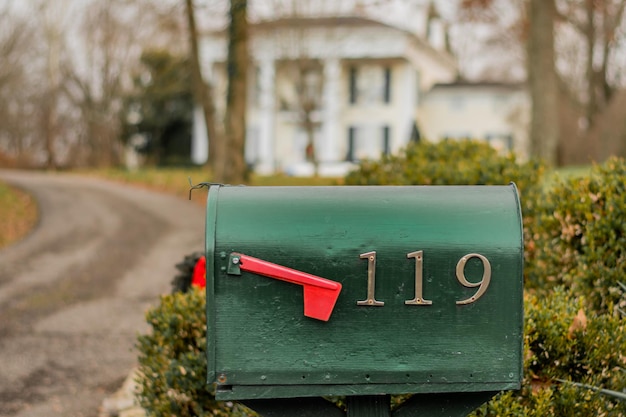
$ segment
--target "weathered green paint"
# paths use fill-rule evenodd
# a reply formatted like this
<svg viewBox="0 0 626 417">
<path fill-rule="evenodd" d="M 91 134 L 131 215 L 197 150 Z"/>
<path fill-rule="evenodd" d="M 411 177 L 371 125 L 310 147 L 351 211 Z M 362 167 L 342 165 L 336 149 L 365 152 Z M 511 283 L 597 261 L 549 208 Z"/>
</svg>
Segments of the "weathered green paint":
<svg viewBox="0 0 626 417">
<path fill-rule="evenodd" d="M 213 290 L 209 291 L 208 289 L 213 287 L 213 272 L 215 269 L 215 257 L 206 255 L 207 283 L 206 301 L 207 309 L 207 358 L 209 363 L 214 363 L 215 359 L 216 343 L 215 335 L 216 333 L 216 315 L 214 309 L 209 315 L 209 312 L 215 304 L 215 293 Z M 215 253 L 215 238 L 217 215 L 217 204 L 220 187 L 209 187 L 206 215 L 206 223 L 205 244 L 206 254 L 211 254 Z M 215 367 L 208 365 L 207 381 L 215 381 Z"/>
<path fill-rule="evenodd" d="M 498 391 L 519 388 L 522 375 L 522 231 L 519 204 L 515 186 L 408 187 L 211 187 L 207 208 L 207 310 L 209 382 L 218 382 L 217 399 L 238 399 L 415 393 Z M 303 316 L 302 287 L 242 271 L 240 276 L 227 274 L 229 254 L 234 251 L 339 282 L 344 286 L 328 323 Z M 483 296 L 469 306 L 455 303 L 476 293 L 476 288 L 465 288 L 456 280 L 455 269 L 458 261 L 469 253 L 479 253 L 489 260 L 492 270 L 491 283 Z M 357 306 L 356 302 L 367 297 L 367 261 L 358 256 L 369 251 L 377 251 L 375 299 L 385 302 L 383 307 Z M 429 306 L 405 306 L 405 301 L 414 298 L 416 260 L 407 258 L 408 253 L 423 250 L 423 297 L 433 303 Z M 470 283 L 480 281 L 484 269 L 479 258 L 471 258 L 464 271 Z"/>
</svg>

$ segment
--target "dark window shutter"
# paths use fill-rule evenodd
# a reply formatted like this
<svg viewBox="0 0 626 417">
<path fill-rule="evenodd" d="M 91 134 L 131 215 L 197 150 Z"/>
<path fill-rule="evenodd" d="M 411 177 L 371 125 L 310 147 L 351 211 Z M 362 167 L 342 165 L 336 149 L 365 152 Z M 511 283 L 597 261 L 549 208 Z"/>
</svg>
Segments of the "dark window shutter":
<svg viewBox="0 0 626 417">
<path fill-rule="evenodd" d="M 357 71 L 356 67 L 351 67 L 349 71 L 349 100 L 350 104 L 355 104 L 357 101 Z"/>
</svg>

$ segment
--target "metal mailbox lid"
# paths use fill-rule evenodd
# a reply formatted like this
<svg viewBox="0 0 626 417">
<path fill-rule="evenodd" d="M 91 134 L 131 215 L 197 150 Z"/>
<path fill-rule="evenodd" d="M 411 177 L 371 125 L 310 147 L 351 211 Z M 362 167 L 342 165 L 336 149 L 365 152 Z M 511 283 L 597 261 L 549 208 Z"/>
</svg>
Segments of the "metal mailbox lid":
<svg viewBox="0 0 626 417">
<path fill-rule="evenodd" d="M 210 187 L 207 208 L 207 351 L 209 383 L 218 382 L 217 399 L 232 399 L 475 391 L 494 391 L 519 388 L 522 377 L 523 302 L 522 288 L 523 248 L 521 212 L 515 185 L 502 186 L 296 187 Z M 243 270 L 239 276 L 228 273 L 232 253 L 240 253 L 340 283 L 342 288 L 328 322 L 303 316 L 303 288 Z M 369 298 L 368 285 L 372 269 L 375 276 L 373 298 L 385 305 L 360 305 Z M 421 305 L 406 303 L 417 298 L 418 281 L 422 284 Z M 375 251 L 375 265 L 371 265 L 371 253 Z"/>
</svg>

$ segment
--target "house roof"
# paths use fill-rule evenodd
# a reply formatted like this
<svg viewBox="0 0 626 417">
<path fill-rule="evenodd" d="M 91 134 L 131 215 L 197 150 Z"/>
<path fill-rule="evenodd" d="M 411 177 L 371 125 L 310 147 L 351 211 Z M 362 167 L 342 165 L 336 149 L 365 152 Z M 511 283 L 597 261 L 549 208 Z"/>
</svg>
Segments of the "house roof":
<svg viewBox="0 0 626 417">
<path fill-rule="evenodd" d="M 252 29 L 271 29 L 279 27 L 291 27 L 295 26 L 316 27 L 322 26 L 329 27 L 343 26 L 358 27 L 375 26 L 391 28 L 398 31 L 407 32 L 402 29 L 389 25 L 385 23 L 368 18 L 359 16 L 317 16 L 313 17 L 299 16 L 294 16 L 268 20 L 264 20 L 250 24 Z"/>
<path fill-rule="evenodd" d="M 437 50 L 424 40 L 412 32 L 377 20 L 362 16 L 350 15 L 342 16 L 298 16 L 284 17 L 268 20 L 262 20 L 255 22 L 251 22 L 249 28 L 251 33 L 269 31 L 277 29 L 302 28 L 331 28 L 335 27 L 362 28 L 384 28 L 399 32 L 407 36 L 415 47 L 444 65 L 452 68 L 456 68 L 456 62 L 452 55 L 446 51 Z M 206 34 L 216 36 L 227 36 L 227 29 L 214 31 L 206 32 Z"/>
</svg>

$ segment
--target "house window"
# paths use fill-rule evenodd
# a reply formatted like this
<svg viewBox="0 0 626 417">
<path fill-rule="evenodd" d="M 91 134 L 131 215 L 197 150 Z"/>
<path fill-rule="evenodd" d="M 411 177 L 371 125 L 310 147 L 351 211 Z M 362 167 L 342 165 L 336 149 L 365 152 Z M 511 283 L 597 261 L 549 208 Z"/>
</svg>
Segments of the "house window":
<svg viewBox="0 0 626 417">
<path fill-rule="evenodd" d="M 497 150 L 501 152 L 507 152 L 513 150 L 513 136 L 507 133 L 495 134 L 494 133 L 485 135 L 485 140 L 493 147 Z"/>
<path fill-rule="evenodd" d="M 390 138 L 390 127 L 386 124 L 383 128 L 383 134 L 382 132 L 383 140 L 382 148 L 384 156 L 385 155 L 389 155 L 391 153 Z"/>
<path fill-rule="evenodd" d="M 387 66 L 384 70 L 384 103 L 388 103 L 387 104 L 391 102 L 391 68 Z"/>
<path fill-rule="evenodd" d="M 349 102 L 353 105 L 372 105 L 387 104 L 391 103 L 392 85 L 392 71 L 390 67 L 382 67 L 381 65 L 369 64 L 350 68 L 348 76 L 349 86 Z"/>
<path fill-rule="evenodd" d="M 351 67 L 349 71 L 349 94 L 350 104 L 356 104 L 357 100 L 357 70 L 355 67 Z"/>
<path fill-rule="evenodd" d="M 381 153 L 388 155 L 391 151 L 391 142 L 390 127 L 386 125 L 382 127 L 379 125 L 364 125 L 360 126 L 349 126 L 348 131 L 346 161 L 357 162 L 366 159 L 380 159 Z"/>
<path fill-rule="evenodd" d="M 351 125 L 348 129 L 348 140 L 346 157 L 346 161 L 355 161 L 355 144 L 356 132 L 356 128 L 352 126 Z"/>
</svg>

